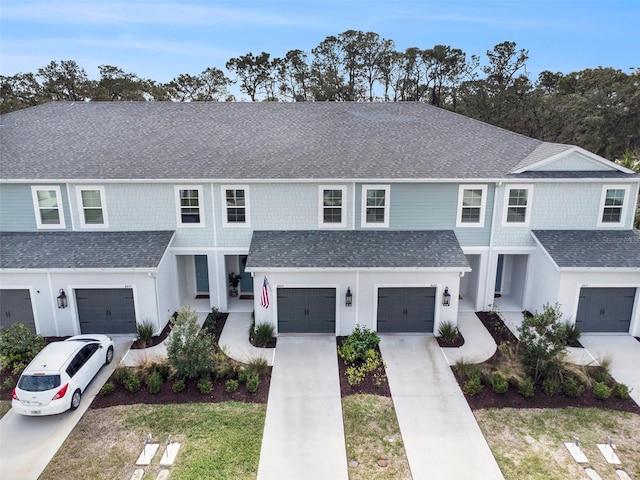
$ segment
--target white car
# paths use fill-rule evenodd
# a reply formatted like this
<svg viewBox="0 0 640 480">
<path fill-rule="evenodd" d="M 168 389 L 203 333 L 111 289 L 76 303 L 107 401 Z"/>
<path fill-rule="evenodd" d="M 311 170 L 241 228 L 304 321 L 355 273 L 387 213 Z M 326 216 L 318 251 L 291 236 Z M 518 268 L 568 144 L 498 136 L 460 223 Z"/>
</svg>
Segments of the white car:
<svg viewBox="0 0 640 480">
<path fill-rule="evenodd" d="M 21 375 L 12 393 L 12 409 L 20 415 L 37 416 L 58 414 L 79 407 L 81 395 L 102 366 L 111 362 L 114 354 L 113 340 L 106 335 L 96 334 L 85 334 L 71 337 L 63 341 L 50 343 L 30 362 Z"/>
</svg>

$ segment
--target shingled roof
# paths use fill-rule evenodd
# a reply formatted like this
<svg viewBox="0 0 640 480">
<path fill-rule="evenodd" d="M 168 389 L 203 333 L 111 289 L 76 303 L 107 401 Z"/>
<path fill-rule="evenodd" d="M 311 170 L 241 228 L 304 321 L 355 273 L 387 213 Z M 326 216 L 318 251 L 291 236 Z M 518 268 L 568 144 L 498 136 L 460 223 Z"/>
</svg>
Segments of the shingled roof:
<svg viewBox="0 0 640 480">
<path fill-rule="evenodd" d="M 635 230 L 535 230 L 531 232 L 539 243 L 547 252 L 559 268 L 581 268 L 588 269 L 592 268 L 625 269 L 640 270 L 640 232 Z"/>
<path fill-rule="evenodd" d="M 391 269 L 395 268 L 446 269 L 461 271 L 471 271 L 470 267 L 453 231 L 355 231 L 254 231 L 247 260 L 246 269 L 252 271 L 263 269 L 282 268 L 324 269 L 331 268 L 345 269 L 372 268 Z"/>
<path fill-rule="evenodd" d="M 84 232 L 63 232 L 0 232 L 0 269 L 118 269 L 153 269 L 157 268 L 173 237 L 174 231 Z"/>
<path fill-rule="evenodd" d="M 549 144 L 422 103 L 364 103 L 342 102 L 259 103 L 207 102 L 180 103 L 164 102 L 53 102 L 0 116 L 0 138 L 2 150 L 0 178 L 14 180 L 134 179 L 381 179 L 449 179 L 502 178 L 515 168 L 571 148 L 565 145 Z"/>
</svg>

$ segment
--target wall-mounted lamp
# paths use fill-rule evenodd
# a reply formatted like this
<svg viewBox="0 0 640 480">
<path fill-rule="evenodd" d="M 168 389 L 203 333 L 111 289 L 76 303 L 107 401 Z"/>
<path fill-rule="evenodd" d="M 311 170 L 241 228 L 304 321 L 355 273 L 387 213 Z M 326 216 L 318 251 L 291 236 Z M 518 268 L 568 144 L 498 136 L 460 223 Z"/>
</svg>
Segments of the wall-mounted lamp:
<svg viewBox="0 0 640 480">
<path fill-rule="evenodd" d="M 57 298 L 57 302 L 58 308 L 63 309 L 67 307 L 68 306 L 67 299 L 66 295 L 63 289 L 59 289 L 59 294 Z"/>
<path fill-rule="evenodd" d="M 444 290 L 442 302 L 443 306 L 450 306 L 450 302 L 451 296 L 449 292 L 448 287 L 445 287 L 445 290 Z"/>
<path fill-rule="evenodd" d="M 349 286 L 348 289 L 346 293 L 345 305 L 348 307 L 352 306 L 352 301 L 353 297 Z"/>
</svg>

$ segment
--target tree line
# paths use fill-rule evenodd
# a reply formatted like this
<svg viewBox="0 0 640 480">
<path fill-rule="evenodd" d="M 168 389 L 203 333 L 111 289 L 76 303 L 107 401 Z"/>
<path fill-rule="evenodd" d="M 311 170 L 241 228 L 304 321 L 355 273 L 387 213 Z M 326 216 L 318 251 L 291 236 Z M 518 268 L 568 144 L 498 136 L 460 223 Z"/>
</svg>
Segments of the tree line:
<svg viewBox="0 0 640 480">
<path fill-rule="evenodd" d="M 234 84 L 253 101 L 353 101 L 366 102 L 421 101 L 544 141 L 577 144 L 607 158 L 617 159 L 630 152 L 637 158 L 640 145 L 640 69 L 635 69 L 629 74 L 617 69 L 600 67 L 569 73 L 543 71 L 533 82 L 525 71 L 529 51 L 517 47 L 515 42 L 505 41 L 488 50 L 484 59 L 444 45 L 423 49 L 414 46 L 398 52 L 392 40 L 381 38 L 377 33 L 348 30 L 338 35 L 327 37 L 308 53 L 298 49 L 288 51 L 283 58 L 273 57 L 267 52 L 239 56 L 226 62 L 226 72 L 216 67 L 209 67 L 199 74 L 181 74 L 166 83 L 142 78 L 113 65 L 100 65 L 98 81 L 89 79 L 84 69 L 72 60 L 54 61 L 32 73 L 19 73 L 12 76 L 0 76 L 0 111 L 4 113 L 52 101 L 236 101 L 228 88 Z"/>
</svg>

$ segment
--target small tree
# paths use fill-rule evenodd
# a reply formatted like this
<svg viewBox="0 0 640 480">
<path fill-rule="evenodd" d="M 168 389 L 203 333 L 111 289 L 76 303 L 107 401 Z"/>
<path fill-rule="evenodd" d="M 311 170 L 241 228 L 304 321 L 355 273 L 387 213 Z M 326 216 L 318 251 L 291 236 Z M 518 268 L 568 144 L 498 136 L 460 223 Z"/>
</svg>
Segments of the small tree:
<svg viewBox="0 0 640 480">
<path fill-rule="evenodd" d="M 7 328 L 0 328 L 0 370 L 9 372 L 16 374 L 26 367 L 29 362 L 41 351 L 45 344 L 44 338 L 40 335 L 33 334 L 24 324 L 19 323 L 15 323 Z"/>
<path fill-rule="evenodd" d="M 214 365 L 213 356 L 213 337 L 201 329 L 198 323 L 198 314 L 188 306 L 183 306 L 176 318 L 171 320 L 172 324 L 172 331 L 167 341 L 167 356 L 170 364 L 175 367 L 178 378 L 195 378 L 209 374 L 212 370 Z"/>
<path fill-rule="evenodd" d="M 542 313 L 537 313 L 530 317 L 525 316 L 519 330 L 519 354 L 521 361 L 527 372 L 533 379 L 537 381 L 551 376 L 559 371 L 565 352 L 565 346 L 562 325 L 560 321 L 561 315 L 559 304 L 551 305 L 545 303 Z"/>
</svg>

